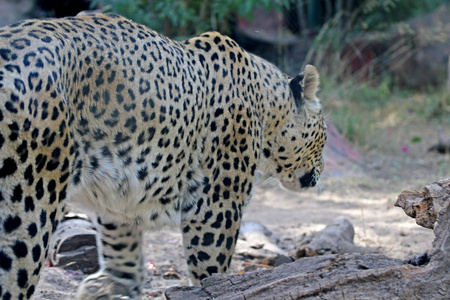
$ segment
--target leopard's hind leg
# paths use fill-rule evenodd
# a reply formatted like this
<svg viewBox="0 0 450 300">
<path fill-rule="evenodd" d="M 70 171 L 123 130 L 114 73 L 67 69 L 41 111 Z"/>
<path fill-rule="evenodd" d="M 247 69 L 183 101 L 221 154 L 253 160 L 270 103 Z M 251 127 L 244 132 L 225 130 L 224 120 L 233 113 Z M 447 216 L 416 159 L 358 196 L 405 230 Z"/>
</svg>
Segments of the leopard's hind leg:
<svg viewBox="0 0 450 300">
<path fill-rule="evenodd" d="M 86 278 L 82 283 L 78 291 L 77 298 L 81 300 L 108 299 L 112 300 L 127 299 L 140 299 L 141 289 L 143 278 L 142 230 L 133 225 L 123 224 L 119 224 L 102 221 L 101 218 L 97 218 L 96 227 L 98 231 L 97 239 L 97 243 L 99 250 L 100 270 L 96 273 Z"/>
</svg>

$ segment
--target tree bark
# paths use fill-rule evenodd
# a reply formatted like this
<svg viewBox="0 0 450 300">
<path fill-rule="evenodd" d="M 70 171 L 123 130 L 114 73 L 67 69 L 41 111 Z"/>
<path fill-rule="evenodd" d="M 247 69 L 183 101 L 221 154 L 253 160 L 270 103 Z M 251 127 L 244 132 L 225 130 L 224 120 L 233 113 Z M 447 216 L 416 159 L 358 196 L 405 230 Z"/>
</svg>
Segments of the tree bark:
<svg viewBox="0 0 450 300">
<path fill-rule="evenodd" d="M 424 223 L 428 227 L 431 222 L 434 226 L 435 238 L 432 249 L 429 254 L 424 254 L 418 259 L 413 259 L 407 262 L 390 258 L 383 255 L 369 254 L 352 254 L 319 256 L 303 258 L 291 263 L 284 264 L 273 269 L 234 275 L 217 274 L 203 280 L 200 287 L 173 287 L 168 289 L 165 294 L 167 298 L 172 300 L 183 299 L 326 299 L 449 299 L 450 294 L 450 177 L 427 186 L 420 192 L 405 191 L 399 197 L 397 204 L 402 206 L 409 216 L 427 216 L 431 219 Z M 433 196 L 432 202 L 427 195 L 431 188 Z M 426 214 L 420 214 L 416 211 L 426 211 Z M 436 222 L 432 220 L 434 214 Z M 420 195 L 426 195 L 419 199 Z"/>
</svg>

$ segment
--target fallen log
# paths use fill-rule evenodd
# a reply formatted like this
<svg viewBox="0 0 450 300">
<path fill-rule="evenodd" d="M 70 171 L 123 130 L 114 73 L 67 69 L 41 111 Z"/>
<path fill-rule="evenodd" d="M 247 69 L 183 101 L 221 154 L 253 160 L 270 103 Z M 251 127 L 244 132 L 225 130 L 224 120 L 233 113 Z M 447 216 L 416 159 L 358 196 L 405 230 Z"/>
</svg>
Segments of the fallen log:
<svg viewBox="0 0 450 300">
<path fill-rule="evenodd" d="M 68 213 L 65 217 L 64 221 L 59 225 L 50 244 L 48 257 L 51 265 L 60 267 L 69 270 L 81 271 L 85 274 L 90 274 L 95 272 L 99 269 L 98 252 L 96 242 L 96 232 L 94 226 L 85 215 Z"/>
<path fill-rule="evenodd" d="M 436 216 L 436 223 L 432 220 L 425 224 L 434 223 L 434 230 L 435 238 L 432 249 L 429 254 L 424 254 L 418 259 L 403 261 L 376 254 L 335 254 L 302 258 L 291 263 L 284 264 L 272 269 L 233 275 L 217 274 L 203 280 L 200 287 L 171 287 L 164 293 L 168 300 L 187 299 L 327 299 L 450 299 L 450 177 L 432 184 L 435 196 L 431 202 L 425 196 L 421 199 L 427 204 L 422 206 L 428 211 L 432 210 L 436 212 L 427 216 Z M 417 196 L 424 195 L 425 191 L 413 193 L 406 191 L 398 198 L 403 197 L 401 201 L 403 209 L 419 206 Z M 409 201 L 411 194 L 414 201 Z M 430 188 L 428 184 L 424 190 Z"/>
</svg>

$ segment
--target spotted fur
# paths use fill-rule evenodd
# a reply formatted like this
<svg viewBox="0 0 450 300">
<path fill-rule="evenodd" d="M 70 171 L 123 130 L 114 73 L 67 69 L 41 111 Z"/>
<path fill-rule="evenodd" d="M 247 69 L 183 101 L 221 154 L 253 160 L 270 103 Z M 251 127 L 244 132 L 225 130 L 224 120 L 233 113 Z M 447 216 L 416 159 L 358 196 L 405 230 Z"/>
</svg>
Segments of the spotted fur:
<svg viewBox="0 0 450 300">
<path fill-rule="evenodd" d="M 320 104 L 315 95 L 319 81 L 317 70 L 308 65 L 302 74 L 294 78 L 284 75 L 272 64 L 243 50 L 231 39 L 216 32 L 206 33 L 182 42 L 173 41 L 145 27 L 119 16 L 98 14 L 64 19 L 28 20 L 0 29 L 0 299 L 29 299 L 35 290 L 42 264 L 47 255 L 48 243 L 62 216 L 66 199 L 80 202 L 94 217 L 99 233 L 98 243 L 101 265 L 99 272 L 86 278 L 78 292 L 78 299 L 139 299 L 143 278 L 141 245 L 142 231 L 172 224 L 181 228 L 191 282 L 197 286 L 203 278 L 218 272 L 227 272 L 238 235 L 242 213 L 252 194 L 257 173 L 279 179 L 285 187 L 295 190 L 315 185 L 323 168 L 322 151 L 326 138 Z"/>
</svg>

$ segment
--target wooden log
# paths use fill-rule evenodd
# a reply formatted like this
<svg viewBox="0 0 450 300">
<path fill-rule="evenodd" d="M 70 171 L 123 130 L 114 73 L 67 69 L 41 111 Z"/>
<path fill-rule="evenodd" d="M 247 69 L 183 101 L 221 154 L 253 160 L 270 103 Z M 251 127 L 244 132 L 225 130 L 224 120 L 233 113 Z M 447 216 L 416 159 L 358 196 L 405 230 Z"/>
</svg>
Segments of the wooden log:
<svg viewBox="0 0 450 300">
<path fill-rule="evenodd" d="M 50 243 L 48 257 L 51 265 L 70 270 L 78 270 L 86 274 L 90 274 L 95 272 L 99 269 L 98 252 L 96 242 L 96 231 L 91 222 L 83 215 L 78 215 L 69 213 L 71 214 L 66 215 L 65 219 L 58 227 Z"/>
<path fill-rule="evenodd" d="M 371 254 L 342 254 L 310 257 L 300 259 L 294 262 L 281 265 L 273 269 L 234 275 L 217 274 L 203 280 L 200 287 L 172 287 L 165 292 L 166 298 L 171 300 L 184 299 L 286 299 L 418 299 L 450 299 L 450 178 L 433 183 L 434 196 L 438 194 L 442 197 L 432 202 L 436 217 L 435 223 L 431 220 L 425 224 L 433 223 L 435 236 L 432 249 L 425 259 L 417 260 L 413 263 L 390 258 L 383 255 Z M 415 198 L 409 201 L 410 192 L 404 193 L 404 202 L 412 205 L 403 205 L 404 209 L 417 205 L 417 193 L 413 193 Z M 435 214 L 424 214 L 431 218 Z M 429 198 L 424 200 L 429 205 Z M 428 205 L 427 211 L 431 210 Z"/>
<path fill-rule="evenodd" d="M 234 257 L 241 258 L 249 262 L 249 264 L 244 270 L 255 269 L 257 265 L 272 266 L 277 266 L 286 263 L 292 262 L 294 259 L 289 256 L 289 254 L 279 247 L 276 242 L 276 239 L 270 231 L 260 223 L 248 221 L 244 221 L 241 225 L 240 233 L 240 237 L 236 246 Z"/>
<path fill-rule="evenodd" d="M 335 219 L 322 230 L 311 234 L 304 239 L 299 246 L 296 252 L 296 257 L 298 258 L 329 254 L 360 253 L 365 253 L 366 249 L 353 244 L 354 232 L 353 226 L 349 220 L 343 217 L 339 217 Z"/>
<path fill-rule="evenodd" d="M 450 183 L 449 179 L 443 179 L 427 185 L 420 191 L 404 191 L 399 195 L 395 205 L 402 208 L 408 216 L 416 219 L 416 223 L 421 226 L 426 228 L 433 229 L 439 212 L 442 208 L 442 203 L 448 200 L 449 187 Z"/>
</svg>

